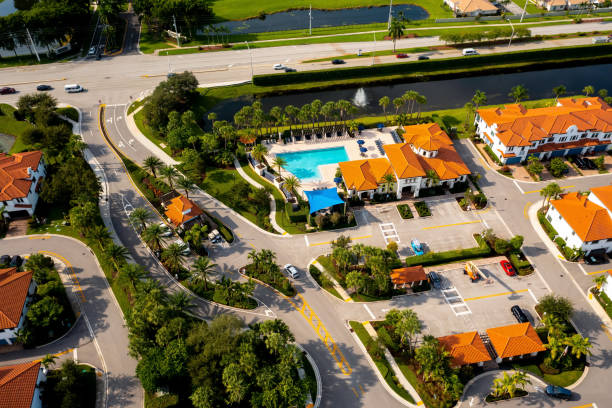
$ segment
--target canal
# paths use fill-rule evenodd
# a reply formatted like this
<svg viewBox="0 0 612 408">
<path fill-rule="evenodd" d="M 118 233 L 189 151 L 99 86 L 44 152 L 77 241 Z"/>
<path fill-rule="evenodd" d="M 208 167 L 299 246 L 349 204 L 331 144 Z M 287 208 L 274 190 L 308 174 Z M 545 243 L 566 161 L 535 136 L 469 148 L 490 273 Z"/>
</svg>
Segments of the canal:
<svg viewBox="0 0 612 408">
<path fill-rule="evenodd" d="M 529 91 L 529 99 L 553 98 L 552 88 L 564 84 L 567 88 L 567 95 L 580 94 L 585 85 L 593 85 L 596 90 L 609 89 L 612 96 L 612 64 L 584 66 L 487 76 L 482 76 L 436 81 L 359 87 L 273 96 L 265 96 L 260 99 L 266 111 L 274 106 L 284 107 L 291 104 L 298 107 L 317 99 L 323 102 L 345 99 L 350 101 L 360 108 L 362 115 L 383 114 L 378 102 L 382 96 L 387 96 L 391 99 L 402 96 L 407 90 L 414 90 L 427 97 L 427 104 L 422 108 L 426 111 L 457 108 L 461 107 L 471 99 L 476 89 L 484 91 L 488 99 L 488 104 L 499 104 L 513 102 L 508 95 L 514 85 L 524 85 Z M 212 109 L 223 120 L 232 120 L 234 115 L 240 108 L 253 102 L 253 97 L 246 96 L 241 98 L 225 100 Z M 393 112 L 392 104 L 386 111 Z"/>
</svg>

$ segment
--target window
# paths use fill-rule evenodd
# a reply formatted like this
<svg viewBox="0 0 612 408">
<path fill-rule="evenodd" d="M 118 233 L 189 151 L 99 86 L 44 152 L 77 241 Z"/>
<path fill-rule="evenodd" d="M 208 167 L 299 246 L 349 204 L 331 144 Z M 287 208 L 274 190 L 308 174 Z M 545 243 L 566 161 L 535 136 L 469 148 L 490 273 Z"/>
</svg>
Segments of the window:
<svg viewBox="0 0 612 408">
<path fill-rule="evenodd" d="M 547 218 L 549 222 L 552 221 L 552 217 L 549 215 L 548 214 Z"/>
<path fill-rule="evenodd" d="M 572 231 L 572 236 L 576 235 L 575 234 L 575 231 Z"/>
</svg>

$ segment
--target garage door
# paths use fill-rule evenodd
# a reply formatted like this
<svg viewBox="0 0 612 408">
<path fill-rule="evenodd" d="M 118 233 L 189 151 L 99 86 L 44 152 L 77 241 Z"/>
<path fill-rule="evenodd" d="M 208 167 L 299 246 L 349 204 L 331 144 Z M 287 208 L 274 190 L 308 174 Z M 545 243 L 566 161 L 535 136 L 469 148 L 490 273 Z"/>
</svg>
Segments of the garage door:
<svg viewBox="0 0 612 408">
<path fill-rule="evenodd" d="M 562 157 L 564 154 L 565 150 L 563 149 L 561 150 L 557 150 L 552 152 L 551 157 L 551 158 L 558 157 Z"/>
<path fill-rule="evenodd" d="M 520 163 L 521 159 L 521 157 L 510 157 L 512 158 L 507 158 L 506 163 L 507 164 L 516 164 Z"/>
<path fill-rule="evenodd" d="M 603 145 L 599 145 L 595 147 L 594 151 L 597 152 L 601 152 L 606 150 L 608 146 L 609 145 L 605 144 Z"/>
<path fill-rule="evenodd" d="M 569 156 L 571 156 L 578 155 L 582 153 L 583 148 L 573 148 L 575 149 L 570 149 L 567 154 Z"/>
</svg>

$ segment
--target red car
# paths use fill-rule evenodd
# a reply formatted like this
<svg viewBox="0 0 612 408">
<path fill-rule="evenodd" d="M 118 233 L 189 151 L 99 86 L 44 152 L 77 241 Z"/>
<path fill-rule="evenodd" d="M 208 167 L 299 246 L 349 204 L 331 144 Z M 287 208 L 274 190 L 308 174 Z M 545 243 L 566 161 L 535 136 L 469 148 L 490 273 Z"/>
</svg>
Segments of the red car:
<svg viewBox="0 0 612 408">
<path fill-rule="evenodd" d="M 409 54 L 402 53 L 398 53 L 397 55 L 396 53 L 396 58 L 401 59 L 410 57 L 407 55 Z"/>
<path fill-rule="evenodd" d="M 0 88 L 0 94 L 4 95 L 5 94 L 14 94 L 16 92 L 14 88 L 6 87 L 2 87 L 4 88 Z"/>
<path fill-rule="evenodd" d="M 510 262 L 506 260 L 503 260 L 499 262 L 505 272 L 508 276 L 514 276 L 516 273 L 513 267 Z"/>
</svg>

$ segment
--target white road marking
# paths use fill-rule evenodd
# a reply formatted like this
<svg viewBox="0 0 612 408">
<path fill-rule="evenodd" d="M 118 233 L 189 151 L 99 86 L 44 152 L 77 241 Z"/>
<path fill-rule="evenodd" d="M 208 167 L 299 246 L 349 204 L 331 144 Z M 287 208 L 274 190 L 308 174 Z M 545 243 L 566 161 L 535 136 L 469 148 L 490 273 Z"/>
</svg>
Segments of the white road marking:
<svg viewBox="0 0 612 408">
<path fill-rule="evenodd" d="M 528 293 L 529 293 L 536 304 L 539 303 L 537 299 L 529 287 L 528 289 Z"/>
<path fill-rule="evenodd" d="M 401 242 L 398 234 L 393 223 L 382 223 L 378 225 L 380 229 L 386 244 L 388 244 L 391 240 L 397 243 Z"/>
<path fill-rule="evenodd" d="M 309 242 L 308 237 L 307 235 L 304 235 L 305 243 L 306 243 L 306 247 L 309 247 L 310 246 Z"/>
<path fill-rule="evenodd" d="M 513 182 L 517 188 L 518 188 L 522 195 L 523 193 L 524 195 L 524 191 L 520 186 L 517 181 L 518 180 L 513 180 Z"/>
<path fill-rule="evenodd" d="M 376 317 L 371 310 L 367 305 L 368 304 L 363 304 L 363 305 L 365 309 L 369 314 L 374 321 L 376 318 Z"/>
<path fill-rule="evenodd" d="M 73 350 L 73 357 L 74 361 L 78 363 L 78 355 L 77 350 L 79 349 L 75 347 Z"/>
<path fill-rule="evenodd" d="M 122 116 L 119 116 L 115 119 L 118 120 L 122 120 Z"/>
<path fill-rule="evenodd" d="M 470 308 L 465 302 L 459 292 L 455 287 L 449 287 L 451 288 L 441 290 L 445 301 L 449 306 L 455 315 L 459 316 L 472 313 Z M 448 294 L 455 292 L 454 294 L 449 296 Z M 464 309 L 458 312 L 456 309 Z M 459 301 L 455 300 L 459 299 Z"/>
</svg>

